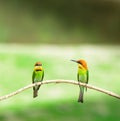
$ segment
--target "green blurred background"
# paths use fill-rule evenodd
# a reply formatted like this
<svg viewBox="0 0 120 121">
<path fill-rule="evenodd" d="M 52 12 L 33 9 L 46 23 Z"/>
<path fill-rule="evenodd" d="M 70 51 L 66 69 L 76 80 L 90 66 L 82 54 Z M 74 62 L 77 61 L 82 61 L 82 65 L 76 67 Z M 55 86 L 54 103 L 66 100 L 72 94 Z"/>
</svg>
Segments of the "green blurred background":
<svg viewBox="0 0 120 121">
<path fill-rule="evenodd" d="M 9 0 L 0 0 L 0 72 L 0 77 L 1 81 L 0 88 L 0 97 L 14 91 L 31 83 L 31 80 L 33 68 L 36 61 L 42 61 L 45 72 L 45 76 L 44 80 L 59 79 L 76 80 L 77 65 L 69 61 L 72 59 L 77 59 L 84 58 L 88 63 L 90 75 L 89 83 L 92 85 L 110 90 L 116 93 L 120 94 L 120 76 L 119 78 L 120 67 L 120 2 L 116 0 L 57 0 Z M 79 87 L 71 84 L 50 84 L 41 86 L 39 93 L 39 96 L 35 99 L 32 98 L 32 88 L 6 100 L 0 102 L 0 121 L 72 121 L 81 121 L 79 120 L 88 121 L 119 121 L 120 115 L 119 110 L 120 104 L 119 100 L 109 96 L 89 89 L 85 94 L 85 100 L 84 104 L 78 103 L 77 100 L 79 92 Z"/>
</svg>

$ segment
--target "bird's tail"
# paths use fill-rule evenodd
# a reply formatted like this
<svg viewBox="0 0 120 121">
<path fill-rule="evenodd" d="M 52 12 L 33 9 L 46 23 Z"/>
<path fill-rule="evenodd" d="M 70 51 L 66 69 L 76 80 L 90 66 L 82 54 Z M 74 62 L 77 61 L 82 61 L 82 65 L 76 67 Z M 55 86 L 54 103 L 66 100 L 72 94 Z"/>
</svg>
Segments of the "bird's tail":
<svg viewBox="0 0 120 121">
<path fill-rule="evenodd" d="M 38 90 L 34 89 L 33 92 L 33 98 L 37 97 L 38 95 Z"/>
<path fill-rule="evenodd" d="M 38 86 L 33 87 L 33 98 L 37 97 L 38 95 L 38 91 L 40 87 L 40 85 Z"/>
<path fill-rule="evenodd" d="M 84 88 L 83 86 L 80 86 L 80 92 L 79 96 L 78 101 L 79 102 L 83 103 L 83 100 Z"/>
</svg>

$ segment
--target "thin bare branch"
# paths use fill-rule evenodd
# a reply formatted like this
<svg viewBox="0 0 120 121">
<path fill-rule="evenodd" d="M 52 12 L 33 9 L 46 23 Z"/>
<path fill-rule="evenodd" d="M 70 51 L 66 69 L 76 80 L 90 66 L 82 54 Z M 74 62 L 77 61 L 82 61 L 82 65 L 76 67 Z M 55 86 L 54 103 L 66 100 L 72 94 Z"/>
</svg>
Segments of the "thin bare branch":
<svg viewBox="0 0 120 121">
<path fill-rule="evenodd" d="M 34 84 L 30 84 L 22 88 L 18 89 L 18 90 L 4 96 L 2 96 L 0 97 L 0 101 L 7 99 L 14 96 L 15 95 L 21 93 L 21 92 L 30 88 L 31 88 L 36 85 L 40 85 L 52 83 L 67 83 L 75 85 L 80 85 L 86 87 L 90 89 L 97 90 L 95 91 L 101 92 L 116 98 L 120 99 L 120 95 L 119 95 L 115 93 L 101 88 L 87 84 L 78 82 L 73 80 L 64 80 L 58 79 L 60 80 L 48 80 L 41 82 L 36 83 Z"/>
</svg>

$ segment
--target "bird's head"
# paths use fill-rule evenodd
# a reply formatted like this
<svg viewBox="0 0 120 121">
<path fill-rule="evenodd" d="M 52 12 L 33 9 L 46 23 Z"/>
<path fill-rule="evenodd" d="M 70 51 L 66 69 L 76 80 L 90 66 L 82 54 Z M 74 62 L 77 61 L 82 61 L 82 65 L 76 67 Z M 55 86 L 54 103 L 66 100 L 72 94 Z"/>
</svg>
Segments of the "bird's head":
<svg viewBox="0 0 120 121">
<path fill-rule="evenodd" d="M 42 65 L 42 63 L 40 62 L 36 62 L 34 66 L 34 70 L 37 71 L 42 71 L 43 70 Z"/>
<path fill-rule="evenodd" d="M 78 68 L 85 68 L 87 70 L 88 69 L 87 64 L 87 62 L 85 60 L 81 59 L 79 60 L 70 60 L 77 63 L 78 63 Z"/>
</svg>

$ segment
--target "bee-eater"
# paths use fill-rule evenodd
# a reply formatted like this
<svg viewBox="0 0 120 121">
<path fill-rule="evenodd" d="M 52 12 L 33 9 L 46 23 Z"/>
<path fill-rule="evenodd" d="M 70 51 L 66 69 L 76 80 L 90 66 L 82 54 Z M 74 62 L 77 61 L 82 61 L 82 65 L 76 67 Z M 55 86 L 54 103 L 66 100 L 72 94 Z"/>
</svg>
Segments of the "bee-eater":
<svg viewBox="0 0 120 121">
<path fill-rule="evenodd" d="M 77 78 L 78 82 L 86 83 L 87 85 L 89 77 L 89 73 L 86 61 L 81 59 L 82 60 L 70 60 L 77 63 L 78 63 L 78 69 Z M 78 102 L 84 103 L 83 102 L 84 88 L 84 87 L 79 85 L 80 89 L 80 94 L 79 95 Z M 86 90 L 87 92 L 87 88 L 86 86 Z"/>
<path fill-rule="evenodd" d="M 32 83 L 37 83 L 35 82 L 43 81 L 44 75 L 44 71 L 42 67 L 42 63 L 40 62 L 36 62 L 34 66 L 34 69 L 32 77 Z M 37 86 L 37 85 L 33 87 L 33 98 L 37 97 L 38 95 L 38 91 L 40 87 L 40 85 Z"/>
</svg>

